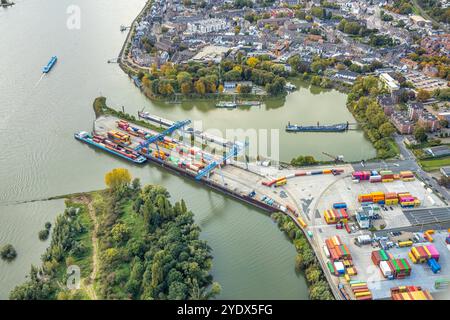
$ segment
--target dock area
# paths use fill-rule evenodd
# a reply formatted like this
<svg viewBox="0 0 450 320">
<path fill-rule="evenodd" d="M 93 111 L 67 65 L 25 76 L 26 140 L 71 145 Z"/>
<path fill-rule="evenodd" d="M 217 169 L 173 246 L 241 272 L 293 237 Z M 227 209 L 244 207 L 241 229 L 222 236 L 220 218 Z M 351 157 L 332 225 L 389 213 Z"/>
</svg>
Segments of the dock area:
<svg viewBox="0 0 450 320">
<path fill-rule="evenodd" d="M 400 179 L 387 183 L 355 182 L 352 174 L 354 170 L 351 164 L 337 164 L 333 166 L 318 166 L 302 168 L 271 166 L 264 165 L 259 162 L 246 162 L 242 152 L 243 144 L 229 141 L 191 128 L 188 121 L 178 122 L 141 112 L 139 117 L 161 127 L 166 133 L 162 134 L 157 132 L 112 116 L 101 116 L 95 121 L 94 130 L 96 135 L 108 137 L 112 131 L 117 131 L 122 135 L 129 135 L 129 143 L 127 147 L 138 152 L 154 165 L 158 165 L 175 174 L 186 177 L 226 195 L 268 212 L 283 212 L 303 231 L 313 249 L 336 299 L 356 299 L 350 281 L 345 277 L 331 272 L 329 267 L 330 259 L 322 249 L 328 239 L 338 235 L 342 242 L 351 253 L 352 265 L 349 270 L 358 272 L 351 276 L 352 281 L 365 281 L 370 291 L 370 299 L 389 299 L 392 287 L 403 285 L 417 285 L 433 293 L 443 291 L 434 287 L 435 280 L 450 278 L 450 252 L 443 242 L 450 224 L 450 210 L 435 194 L 429 193 L 419 179 L 404 181 Z M 436 246 L 441 254 L 442 268 L 439 274 L 432 273 L 426 265 L 413 265 L 411 276 L 404 279 L 386 280 L 370 259 L 372 251 L 381 249 L 375 233 L 359 226 L 355 217 L 361 210 L 361 204 L 358 200 L 359 194 L 376 192 L 387 193 L 400 193 L 406 191 L 417 197 L 420 202 L 420 209 L 404 209 L 397 205 L 386 211 L 383 206 L 378 219 L 374 221 L 374 227 L 380 232 L 385 232 L 390 242 L 400 241 L 389 232 L 403 230 L 403 237 L 412 238 L 411 228 L 419 228 L 418 232 L 422 232 L 428 228 L 429 222 L 436 222 L 434 218 L 430 220 L 425 217 L 430 212 L 435 213 L 434 217 L 439 217 L 439 230 L 436 230 Z M 346 221 L 348 231 L 324 220 L 324 212 L 337 203 L 344 203 L 349 217 Z M 390 252 L 393 257 L 407 258 L 409 248 L 400 248 L 392 247 Z M 356 245 L 356 239 L 362 235 L 368 235 L 373 239 L 369 245 Z M 210 149 L 216 150 L 211 154 Z"/>
</svg>

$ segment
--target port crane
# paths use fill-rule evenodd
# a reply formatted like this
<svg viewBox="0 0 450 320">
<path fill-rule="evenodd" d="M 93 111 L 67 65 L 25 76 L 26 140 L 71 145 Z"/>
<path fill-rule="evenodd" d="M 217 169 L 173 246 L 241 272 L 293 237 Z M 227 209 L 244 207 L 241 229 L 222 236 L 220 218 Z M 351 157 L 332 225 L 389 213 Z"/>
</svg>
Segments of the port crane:
<svg viewBox="0 0 450 320">
<path fill-rule="evenodd" d="M 151 137 L 145 141 L 140 143 L 140 145 L 134 150 L 139 151 L 143 148 L 147 148 L 147 153 L 151 152 L 149 151 L 151 150 L 147 147 L 151 144 L 159 141 L 163 141 L 164 137 L 170 135 L 175 131 L 183 128 L 187 125 L 191 123 L 191 120 L 185 120 L 181 121 L 178 121 L 161 133 L 158 134 Z M 157 142 L 156 146 L 159 153 L 159 148 Z"/>
<path fill-rule="evenodd" d="M 234 157 L 237 157 L 241 152 L 245 150 L 245 148 L 239 147 L 238 144 L 234 143 L 232 147 L 230 152 L 223 156 L 223 158 L 219 161 L 214 161 L 209 164 L 203 169 L 199 172 L 195 178 L 198 182 L 200 180 L 205 176 L 209 177 L 209 176 L 212 170 L 213 170 L 217 167 L 219 167 L 222 180 L 223 184 L 225 184 L 224 179 L 221 168 L 223 164 L 227 164 L 225 162 Z"/>
</svg>

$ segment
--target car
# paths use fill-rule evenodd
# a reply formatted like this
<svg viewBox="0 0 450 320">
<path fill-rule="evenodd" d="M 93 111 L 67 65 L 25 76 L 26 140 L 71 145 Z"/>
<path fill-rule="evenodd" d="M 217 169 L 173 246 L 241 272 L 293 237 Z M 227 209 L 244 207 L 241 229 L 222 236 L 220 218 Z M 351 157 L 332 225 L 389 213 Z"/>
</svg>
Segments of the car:
<svg viewBox="0 0 450 320">
<path fill-rule="evenodd" d="M 388 207 L 391 209 L 389 210 L 394 210 L 392 206 Z"/>
</svg>

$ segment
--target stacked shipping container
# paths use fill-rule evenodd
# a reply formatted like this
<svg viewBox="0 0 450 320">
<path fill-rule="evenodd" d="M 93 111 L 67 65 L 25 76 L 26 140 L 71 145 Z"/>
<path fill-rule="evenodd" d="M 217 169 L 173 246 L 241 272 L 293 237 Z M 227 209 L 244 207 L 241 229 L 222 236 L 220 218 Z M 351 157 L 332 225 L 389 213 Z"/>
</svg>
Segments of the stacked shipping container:
<svg viewBox="0 0 450 320">
<path fill-rule="evenodd" d="M 421 287 L 411 286 L 399 286 L 401 287 L 397 287 L 391 288 L 391 296 L 392 300 L 433 300 L 433 299 L 430 293 L 426 290 L 422 290 L 422 288 Z"/>
<path fill-rule="evenodd" d="M 352 173 L 353 180 L 364 181 L 368 181 L 372 183 L 383 182 L 391 182 L 398 179 L 402 179 L 404 181 L 410 181 L 414 180 L 414 174 L 410 171 L 401 171 L 400 174 L 395 174 L 389 170 L 383 170 L 379 172 L 374 170 L 372 171 L 356 171 Z"/>
<path fill-rule="evenodd" d="M 358 300 L 372 300 L 372 295 L 368 287 L 366 282 L 355 280 L 351 281 L 350 282 L 350 286 L 354 295 L 357 301 Z"/>
<path fill-rule="evenodd" d="M 391 205 L 399 204 L 403 207 L 415 207 L 420 206 L 420 201 L 415 197 L 411 196 L 411 194 L 406 192 L 398 193 L 390 192 L 392 193 L 373 192 L 369 194 L 360 194 L 358 197 L 358 201 L 363 204 L 372 203 Z"/>
<path fill-rule="evenodd" d="M 343 222 L 347 222 L 349 217 L 347 212 L 346 209 L 328 209 L 330 210 L 325 210 L 324 215 L 325 221 L 329 224 L 335 224 L 342 221 Z"/>
</svg>

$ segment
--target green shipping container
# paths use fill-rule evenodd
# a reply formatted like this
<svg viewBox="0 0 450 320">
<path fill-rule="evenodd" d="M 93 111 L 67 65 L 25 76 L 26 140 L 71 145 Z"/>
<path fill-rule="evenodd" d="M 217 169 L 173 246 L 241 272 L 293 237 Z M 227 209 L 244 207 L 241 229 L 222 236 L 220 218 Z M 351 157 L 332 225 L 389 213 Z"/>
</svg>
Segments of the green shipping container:
<svg viewBox="0 0 450 320">
<path fill-rule="evenodd" d="M 408 270 L 410 269 L 404 258 L 400 259 L 401 262 L 407 271 Z"/>
<path fill-rule="evenodd" d="M 329 270 L 333 275 L 335 272 L 335 271 L 334 267 L 331 262 L 328 261 L 327 264 Z"/>
<path fill-rule="evenodd" d="M 389 259 L 385 251 L 384 250 L 380 250 L 379 252 L 381 257 L 381 260 L 384 261 L 388 261 Z"/>
<path fill-rule="evenodd" d="M 396 270 L 396 272 L 400 272 L 400 268 L 399 265 L 398 265 L 396 260 L 392 260 L 392 263 Z"/>
</svg>

